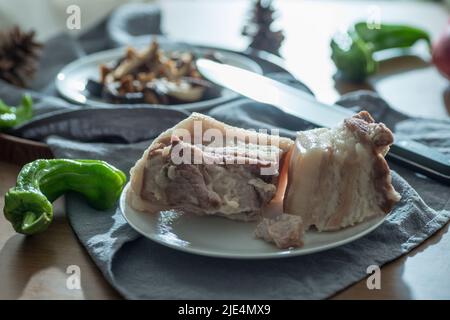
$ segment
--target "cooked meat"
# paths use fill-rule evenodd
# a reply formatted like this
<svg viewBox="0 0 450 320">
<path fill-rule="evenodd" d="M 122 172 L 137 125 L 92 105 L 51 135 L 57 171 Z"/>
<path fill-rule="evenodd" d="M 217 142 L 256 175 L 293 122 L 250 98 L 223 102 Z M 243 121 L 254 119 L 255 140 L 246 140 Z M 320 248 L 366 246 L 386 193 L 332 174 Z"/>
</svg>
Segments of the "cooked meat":
<svg viewBox="0 0 450 320">
<path fill-rule="evenodd" d="M 300 216 L 303 220 L 306 229 L 312 226 L 316 227 L 319 231 L 334 230 L 357 224 L 371 217 L 386 214 L 391 210 L 400 197 L 391 184 L 390 170 L 384 157 L 393 141 L 393 136 L 390 130 L 382 123 L 375 123 L 369 113 L 361 112 L 350 119 L 346 119 L 341 126 L 331 129 L 322 128 L 298 133 L 290 163 L 287 191 L 285 197 L 284 208 L 287 213 Z"/>
<path fill-rule="evenodd" d="M 131 171 L 131 186 L 128 196 L 129 204 L 137 210 L 153 212 L 168 209 L 176 209 L 203 215 L 218 215 L 233 219 L 248 221 L 259 219 L 262 210 L 272 199 L 276 193 L 279 172 L 278 168 L 286 152 L 292 144 L 292 140 L 262 134 L 231 127 L 211 118 L 197 114 L 194 114 L 186 120 L 159 136 Z M 194 121 L 199 121 L 204 130 L 215 129 L 222 133 L 225 141 L 214 140 L 204 141 L 200 144 L 193 143 L 195 138 L 188 138 L 180 134 L 180 129 L 186 129 L 194 135 Z M 234 139 L 227 139 L 231 133 Z"/>
<path fill-rule="evenodd" d="M 273 243 L 279 248 L 283 249 L 303 246 L 304 226 L 301 217 L 287 214 L 282 214 L 274 218 L 264 218 L 257 226 L 255 232 L 255 236 L 268 242 Z"/>
<path fill-rule="evenodd" d="M 204 215 L 217 215 L 242 221 L 261 220 L 255 231 L 255 236 L 282 248 L 298 247 L 303 245 L 302 239 L 305 231 L 313 227 L 320 231 L 335 230 L 353 225 L 375 216 L 387 214 L 401 198 L 392 186 L 390 171 L 384 157 L 393 141 L 393 134 L 384 124 L 376 123 L 367 112 L 361 112 L 331 130 L 325 128 L 299 132 L 294 145 L 291 140 L 231 127 L 209 117 L 194 113 L 187 119 L 160 135 L 144 153 L 131 170 L 131 186 L 128 190 L 127 201 L 134 209 L 151 213 L 172 209 Z M 204 134 L 209 129 L 219 134 L 220 138 L 214 135 L 209 136 Z"/>
<path fill-rule="evenodd" d="M 199 148 L 187 143 L 174 142 L 168 147 L 152 152 L 149 157 L 148 164 L 144 170 L 144 179 L 141 197 L 152 202 L 161 201 L 170 207 L 181 207 L 185 210 L 201 214 L 222 215 L 244 220 L 251 220 L 255 219 L 261 208 L 271 200 L 276 190 L 276 176 L 259 176 L 259 167 L 269 165 L 267 161 L 256 159 L 256 163 L 239 165 L 234 164 L 194 164 L 188 163 L 174 164 L 172 160 L 174 147 L 183 143 L 183 152 L 193 151 L 201 154 L 202 159 L 214 159 L 217 148 L 206 152 Z M 229 154 L 224 157 L 228 163 L 232 160 L 237 160 L 237 156 Z"/>
</svg>

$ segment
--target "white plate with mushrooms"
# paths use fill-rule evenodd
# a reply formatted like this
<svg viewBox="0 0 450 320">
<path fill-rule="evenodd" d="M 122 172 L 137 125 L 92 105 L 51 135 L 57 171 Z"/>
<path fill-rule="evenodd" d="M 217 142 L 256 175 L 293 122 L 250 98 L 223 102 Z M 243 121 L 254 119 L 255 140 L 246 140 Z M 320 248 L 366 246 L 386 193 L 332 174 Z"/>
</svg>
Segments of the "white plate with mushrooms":
<svg viewBox="0 0 450 320">
<path fill-rule="evenodd" d="M 124 47 L 100 52 L 80 58 L 64 67 L 58 74 L 56 80 L 56 87 L 61 96 L 74 103 L 96 107 L 112 106 L 110 104 L 147 104 L 193 111 L 205 110 L 214 106 L 238 98 L 237 94 L 227 89 L 220 88 L 208 82 L 195 72 L 195 58 L 209 56 L 222 62 L 262 74 L 262 68 L 253 60 L 243 55 L 220 49 L 192 46 L 185 44 L 158 40 L 158 48 L 155 49 L 153 44 L 131 48 Z M 151 66 L 151 72 L 143 72 L 142 68 Z M 130 78 L 130 70 L 134 71 Z"/>
</svg>

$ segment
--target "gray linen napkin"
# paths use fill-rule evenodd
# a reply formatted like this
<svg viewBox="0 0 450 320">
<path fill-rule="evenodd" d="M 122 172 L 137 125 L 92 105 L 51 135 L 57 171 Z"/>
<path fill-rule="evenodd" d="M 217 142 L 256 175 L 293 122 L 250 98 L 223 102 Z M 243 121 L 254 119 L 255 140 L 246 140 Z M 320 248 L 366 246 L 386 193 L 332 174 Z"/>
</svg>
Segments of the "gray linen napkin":
<svg viewBox="0 0 450 320">
<path fill-rule="evenodd" d="M 306 299 L 327 297 L 365 276 L 367 266 L 373 264 L 382 265 L 409 251 L 439 229 L 450 219 L 449 188 L 403 168 L 390 165 L 398 173 L 393 175 L 395 188 L 402 194 L 402 200 L 384 224 L 366 237 L 345 246 L 324 252 L 307 256 L 280 260 L 238 261 L 201 257 L 175 251 L 157 244 L 140 236 L 126 224 L 117 208 L 104 212 L 93 210 L 77 194 L 69 194 L 66 198 L 67 215 L 76 234 L 108 281 L 126 298 L 179 298 L 184 299 L 207 298 L 237 299 L 244 298 Z M 125 8 L 99 24 L 78 39 L 63 35 L 50 40 L 46 45 L 40 70 L 32 86 L 37 119 L 13 133 L 30 138 L 45 139 L 57 157 L 102 159 L 110 162 L 127 172 L 158 132 L 171 126 L 186 115 L 167 111 L 150 110 L 143 120 L 138 107 L 107 112 L 103 110 L 101 116 L 96 115 L 97 110 L 75 111 L 86 108 L 68 103 L 56 97 L 53 80 L 60 67 L 85 54 L 128 42 L 125 31 L 120 37 L 110 34 L 111 30 L 136 27 L 123 22 L 130 19 L 130 9 Z M 393 111 L 385 102 L 372 94 L 362 93 L 348 96 L 339 102 L 347 107 L 363 106 L 396 131 L 432 145 L 445 152 L 450 150 L 450 124 L 448 120 L 410 119 Z M 254 128 L 280 127 L 282 135 L 292 137 L 295 130 L 311 128 L 308 123 L 287 116 L 273 107 L 257 104 L 243 99 L 211 110 L 211 115 L 231 124 Z M 0 81 L 0 98 L 11 104 L 18 103 L 23 92 Z M 307 91 L 302 85 L 285 75 L 276 76 Z M 73 110 L 70 119 L 61 117 L 59 113 Z M 56 112 L 50 123 L 40 117 Z M 127 120 L 120 124 L 116 121 L 118 115 Z M 158 14 L 158 10 L 149 9 L 150 14 Z M 133 41 L 135 30 L 130 35 L 129 42 Z M 155 28 L 152 33 L 159 33 L 159 28 Z M 83 126 L 76 125 L 82 119 Z M 146 19 L 139 13 L 140 19 Z"/>
<path fill-rule="evenodd" d="M 98 212 L 92 209 L 77 195 L 69 195 L 66 199 L 67 211 L 70 222 L 80 240 L 109 281 L 125 297 L 131 299 L 319 299 L 326 298 L 340 290 L 365 277 L 367 267 L 371 265 L 382 265 L 411 250 L 447 223 L 450 219 L 449 188 L 394 165 L 393 169 L 401 171 L 402 175 L 422 191 L 425 198 L 435 209 L 430 208 L 413 188 L 397 173 L 393 172 L 393 184 L 403 198 L 384 223 L 377 229 L 365 237 L 344 246 L 316 254 L 279 260 L 239 261 L 196 256 L 164 247 L 140 236 L 127 225 L 118 208 L 105 212 Z M 126 171 L 131 167 L 151 141 L 127 145 L 113 145 L 101 143 L 82 143 L 51 136 L 47 141 L 57 157 L 77 158 L 92 157 L 106 160 Z M 287 136 L 294 132 L 285 128 L 301 129 L 309 126 L 302 121 L 296 121 L 274 108 L 243 99 L 214 109 L 210 113 L 217 118 L 246 127 L 259 128 L 283 127 Z M 381 107 L 386 104 L 384 116 L 389 117 L 390 109 L 385 102 L 372 94 L 360 93 L 360 103 L 370 98 Z M 436 145 L 450 147 L 450 140 L 435 138 Z M 148 118 L 149 127 L 158 118 Z M 340 103 L 344 104 L 350 100 L 344 98 Z M 417 129 L 414 134 L 421 136 Z M 414 123 L 423 123 L 419 119 Z M 446 123 L 448 131 L 450 123 Z"/>
</svg>

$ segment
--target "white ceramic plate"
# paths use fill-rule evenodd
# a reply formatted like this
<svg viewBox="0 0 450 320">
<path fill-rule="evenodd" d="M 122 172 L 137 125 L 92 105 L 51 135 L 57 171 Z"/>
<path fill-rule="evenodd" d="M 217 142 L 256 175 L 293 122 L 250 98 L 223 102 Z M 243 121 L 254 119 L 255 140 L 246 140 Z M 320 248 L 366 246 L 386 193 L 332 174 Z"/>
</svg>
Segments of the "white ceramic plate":
<svg viewBox="0 0 450 320">
<path fill-rule="evenodd" d="M 124 55 L 126 48 L 118 48 L 110 50 L 99 52 L 79 59 L 67 65 L 59 72 L 55 81 L 56 87 L 60 95 L 72 102 L 83 105 L 88 104 L 95 107 L 111 106 L 111 104 L 105 102 L 98 98 L 91 96 L 85 87 L 88 79 L 99 80 L 99 65 L 118 60 Z M 187 50 L 199 56 L 213 52 L 219 55 L 220 59 L 225 63 L 252 71 L 258 73 L 262 74 L 262 69 L 256 62 L 245 56 L 218 49 L 210 49 L 174 43 L 163 42 L 159 45 L 167 51 L 176 50 Z M 183 109 L 189 111 L 199 111 L 212 106 L 220 104 L 237 97 L 237 94 L 227 89 L 223 89 L 221 97 L 197 102 L 178 105 L 164 106 L 166 107 Z M 142 46 L 136 45 L 138 49 Z"/>
<path fill-rule="evenodd" d="M 195 254 L 216 257 L 238 259 L 255 259 L 278 258 L 303 255 L 326 250 L 351 242 L 369 233 L 383 223 L 385 217 L 377 217 L 364 222 L 358 225 L 334 232 L 322 232 L 308 231 L 305 235 L 303 247 L 294 249 L 279 249 L 274 246 L 254 237 L 253 233 L 257 223 L 238 222 L 218 217 L 211 217 L 182 214 L 171 211 L 161 212 L 157 214 L 151 214 L 137 211 L 128 206 L 125 200 L 125 195 L 130 184 L 126 184 L 120 200 L 120 207 L 123 215 L 129 224 L 137 231 L 144 236 L 163 245 L 179 250 Z"/>
</svg>

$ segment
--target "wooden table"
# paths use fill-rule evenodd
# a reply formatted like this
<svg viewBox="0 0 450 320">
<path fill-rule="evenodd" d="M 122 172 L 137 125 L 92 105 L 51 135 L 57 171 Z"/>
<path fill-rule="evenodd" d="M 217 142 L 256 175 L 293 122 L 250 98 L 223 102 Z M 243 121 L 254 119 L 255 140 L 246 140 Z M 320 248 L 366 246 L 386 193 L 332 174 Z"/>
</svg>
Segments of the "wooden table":
<svg viewBox="0 0 450 320">
<path fill-rule="evenodd" d="M 68 224 L 63 211 L 63 200 L 56 202 L 56 216 L 54 222 L 46 233 L 28 238 L 14 233 L 9 223 L 0 214 L 0 299 L 109 299 L 120 298 L 116 291 L 109 286 L 77 240 Z M 372 2 L 358 1 L 277 1 L 281 16 L 279 23 L 285 28 L 287 39 L 281 53 L 287 58 L 286 64 L 290 70 L 312 88 L 322 101 L 333 102 L 339 95 L 331 76 L 334 72 L 333 66 L 328 58 L 329 53 L 328 46 L 329 38 L 335 30 L 358 18 L 364 18 Z M 407 255 L 384 266 L 381 271 L 381 290 L 368 290 L 364 279 L 336 295 L 335 299 L 450 299 L 450 238 L 448 225 Z M 214 1 L 198 0 L 193 2 L 181 1 L 163 1 L 162 6 L 165 11 L 164 28 L 167 33 L 177 38 L 198 43 L 207 43 L 239 49 L 245 48 L 246 42 L 238 35 L 249 4 L 245 1 Z M 439 97 L 444 83 L 432 69 L 425 67 L 426 74 L 403 73 L 398 81 L 393 77 L 375 80 L 375 85 L 387 100 L 393 102 L 398 109 L 415 114 L 440 117 L 447 115 Z M 383 21 L 396 21 L 413 23 L 426 28 L 436 37 L 447 21 L 447 11 L 442 7 L 430 3 L 377 2 Z M 0 161 L 0 207 L 3 207 L 3 194 L 13 185 L 20 167 Z M 430 103 L 425 109 L 416 99 L 403 99 L 413 94 L 410 89 L 420 77 L 428 77 L 426 82 L 434 84 L 427 93 Z M 70 265 L 78 265 L 81 269 L 81 290 L 66 289 L 67 269 Z"/>
</svg>

